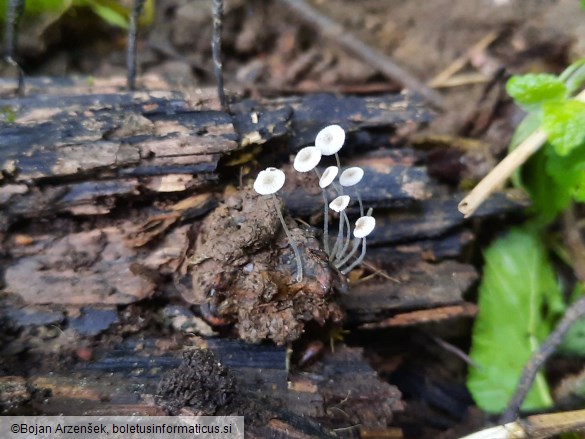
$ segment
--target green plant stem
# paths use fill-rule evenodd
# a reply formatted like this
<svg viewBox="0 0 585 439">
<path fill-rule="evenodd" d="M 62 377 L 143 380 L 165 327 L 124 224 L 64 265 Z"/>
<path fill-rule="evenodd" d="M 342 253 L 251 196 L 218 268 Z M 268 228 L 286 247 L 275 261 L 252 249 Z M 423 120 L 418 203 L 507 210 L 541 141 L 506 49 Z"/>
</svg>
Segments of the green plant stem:
<svg viewBox="0 0 585 439">
<path fill-rule="evenodd" d="M 301 282 L 303 277 L 302 261 L 298 247 L 286 225 L 284 218 L 280 210 L 278 201 L 273 193 L 272 196 L 277 213 L 286 235 L 292 248 L 295 255 L 297 266 L 297 282 Z"/>
</svg>

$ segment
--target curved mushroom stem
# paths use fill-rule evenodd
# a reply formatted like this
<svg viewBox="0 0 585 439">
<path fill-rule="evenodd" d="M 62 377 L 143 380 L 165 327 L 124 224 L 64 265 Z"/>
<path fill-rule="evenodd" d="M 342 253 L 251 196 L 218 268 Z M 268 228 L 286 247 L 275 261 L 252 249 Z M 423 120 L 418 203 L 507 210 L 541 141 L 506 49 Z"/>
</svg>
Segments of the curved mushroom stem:
<svg viewBox="0 0 585 439">
<path fill-rule="evenodd" d="M 343 245 L 343 247 L 340 246 L 340 248 L 337 253 L 335 257 L 336 259 L 340 259 L 347 250 L 348 247 L 351 240 L 351 227 L 349 221 L 349 219 L 345 211 L 342 211 L 343 218 L 346 226 L 347 228 L 345 234 L 345 239 Z"/>
<path fill-rule="evenodd" d="M 338 258 L 334 264 L 336 268 L 339 268 L 345 264 L 354 256 L 357 251 L 358 248 L 361 241 L 362 240 L 358 238 L 354 238 L 353 243 L 353 245 L 351 251 L 342 259 Z"/>
<path fill-rule="evenodd" d="M 344 229 L 344 224 L 345 224 L 343 215 L 343 211 L 341 211 L 339 217 L 339 226 L 338 235 L 334 246 L 330 254 L 329 255 L 329 260 L 332 261 L 335 257 L 338 251 L 338 250 L 343 243 Z"/>
<path fill-rule="evenodd" d="M 365 256 L 366 252 L 366 238 L 362 238 L 362 250 L 360 255 L 357 260 L 353 262 L 350 266 L 340 272 L 344 275 L 348 273 L 354 268 L 362 262 Z"/>
<path fill-rule="evenodd" d="M 279 207 L 279 203 L 274 194 L 272 196 L 277 213 L 286 235 L 292 248 L 295 255 L 296 262 L 297 266 L 297 282 L 301 282 L 303 275 L 302 261 L 298 247 L 286 225 L 284 218 Z"/>
</svg>

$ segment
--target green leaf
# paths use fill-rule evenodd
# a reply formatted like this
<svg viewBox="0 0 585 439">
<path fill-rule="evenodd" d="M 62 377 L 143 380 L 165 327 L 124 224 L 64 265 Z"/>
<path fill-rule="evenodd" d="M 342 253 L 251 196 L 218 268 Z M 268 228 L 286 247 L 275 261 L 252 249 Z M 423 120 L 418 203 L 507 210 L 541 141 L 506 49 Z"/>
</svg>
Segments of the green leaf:
<svg viewBox="0 0 585 439">
<path fill-rule="evenodd" d="M 559 351 L 566 354 L 573 355 L 581 356 L 585 356 L 585 318 L 581 318 L 574 323 L 566 334 L 560 347 L 559 346 Z"/>
<path fill-rule="evenodd" d="M 585 202 L 585 148 L 578 148 L 574 150 L 569 154 L 565 156 L 559 156 L 554 149 L 550 145 L 546 145 L 543 150 L 547 156 L 545 169 L 547 174 L 553 179 L 555 184 L 560 188 L 560 193 L 573 198 L 576 202 Z M 551 199 L 548 201 L 558 205 L 558 200 Z"/>
<path fill-rule="evenodd" d="M 571 192 L 566 188 L 566 183 L 558 181 L 555 177 L 551 175 L 556 169 L 551 172 L 546 168 L 550 165 L 550 152 L 558 157 L 550 144 L 546 144 L 538 151 L 522 166 L 519 180 L 520 186 L 526 190 L 530 195 L 532 201 L 531 210 L 536 216 L 535 221 L 542 225 L 550 224 L 568 205 L 571 200 Z"/>
<path fill-rule="evenodd" d="M 109 5 L 105 4 L 105 5 L 98 1 L 90 0 L 83 0 L 93 11 L 96 15 L 100 16 L 103 20 L 111 25 L 127 29 L 129 24 L 124 10 L 120 11 L 113 7 Z"/>
<path fill-rule="evenodd" d="M 563 71 L 559 77 L 565 84 L 567 91 L 568 95 L 571 96 L 578 91 L 581 90 L 582 86 L 585 81 L 585 57 L 575 62 L 568 67 Z"/>
<path fill-rule="evenodd" d="M 585 103 L 571 99 L 563 102 L 551 102 L 543 104 L 542 127 L 548 137 L 548 141 L 554 146 L 556 153 L 562 156 L 568 155 L 571 151 L 580 146 L 585 142 Z"/>
<path fill-rule="evenodd" d="M 467 385 L 479 407 L 490 413 L 500 413 L 505 407 L 515 389 L 522 369 L 526 362 L 538 348 L 541 341 L 550 333 L 553 314 L 562 307 L 561 292 L 544 248 L 536 232 L 516 229 L 494 242 L 485 253 L 484 275 L 480 287 L 479 314 L 475 322 L 470 356 L 479 366 L 470 369 Z M 552 402 L 543 374 L 539 374 L 523 405 L 526 410 L 539 409 L 551 406 Z M 550 315 L 542 315 L 545 309 L 551 310 Z"/>
<path fill-rule="evenodd" d="M 506 89 L 509 95 L 520 105 L 529 111 L 535 109 L 541 104 L 546 102 L 563 100 L 567 95 L 567 91 L 565 85 L 557 76 L 550 74 L 527 74 L 525 75 L 516 75 L 511 77 L 506 84 Z"/>
</svg>

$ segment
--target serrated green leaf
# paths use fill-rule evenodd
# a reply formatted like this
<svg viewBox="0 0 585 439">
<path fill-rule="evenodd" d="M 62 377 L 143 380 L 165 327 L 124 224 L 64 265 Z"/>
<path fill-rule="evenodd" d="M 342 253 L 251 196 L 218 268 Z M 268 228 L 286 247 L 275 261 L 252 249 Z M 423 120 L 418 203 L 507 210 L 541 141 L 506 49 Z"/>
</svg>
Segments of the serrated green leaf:
<svg viewBox="0 0 585 439">
<path fill-rule="evenodd" d="M 516 75 L 511 77 L 506 84 L 507 93 L 521 106 L 528 110 L 534 110 L 541 104 L 545 102 L 558 101 L 563 100 L 567 95 L 567 91 L 565 85 L 557 76 L 550 74 L 527 74 L 525 75 Z"/>
<path fill-rule="evenodd" d="M 549 142 L 554 146 L 556 153 L 562 156 L 567 155 L 576 148 L 585 143 L 585 103 L 572 99 L 561 102 L 551 102 L 543 104 L 542 124 L 542 128 L 547 135 Z"/>
<path fill-rule="evenodd" d="M 484 275 L 480 286 L 479 313 L 474 326 L 472 345 L 470 356 L 479 366 L 470 369 L 467 385 L 479 407 L 491 413 L 501 413 L 514 391 L 522 369 L 528 359 L 538 348 L 540 342 L 550 333 L 551 317 L 542 314 L 546 305 L 555 310 L 562 306 L 560 289 L 544 248 L 536 232 L 516 229 L 494 242 L 486 251 Z M 540 373 L 522 408 L 530 410 L 548 407 L 553 403 L 544 377 Z"/>
</svg>

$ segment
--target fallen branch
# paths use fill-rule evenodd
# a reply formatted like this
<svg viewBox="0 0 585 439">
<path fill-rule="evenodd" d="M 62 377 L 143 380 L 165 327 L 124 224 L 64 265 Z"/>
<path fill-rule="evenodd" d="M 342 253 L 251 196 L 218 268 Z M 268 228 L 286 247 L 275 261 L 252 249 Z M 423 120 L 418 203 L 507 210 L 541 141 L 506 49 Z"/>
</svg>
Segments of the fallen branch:
<svg viewBox="0 0 585 439">
<path fill-rule="evenodd" d="M 291 9 L 305 21 L 316 29 L 326 38 L 332 41 L 375 68 L 389 78 L 398 82 L 413 91 L 421 95 L 429 102 L 440 109 L 443 108 L 443 100 L 441 95 L 427 86 L 388 57 L 374 50 L 347 31 L 341 26 L 320 13 L 303 0 L 281 0 L 281 2 Z"/>
<path fill-rule="evenodd" d="M 527 161 L 530 156 L 540 149 L 540 148 L 547 140 L 546 134 L 542 130 L 538 129 L 529 136 L 513 151 L 509 154 L 483 179 L 474 188 L 458 205 L 458 210 L 467 217 L 473 214 L 485 200 L 507 180 L 514 172 L 518 168 Z M 585 90 L 574 98 L 585 103 Z"/>
</svg>

